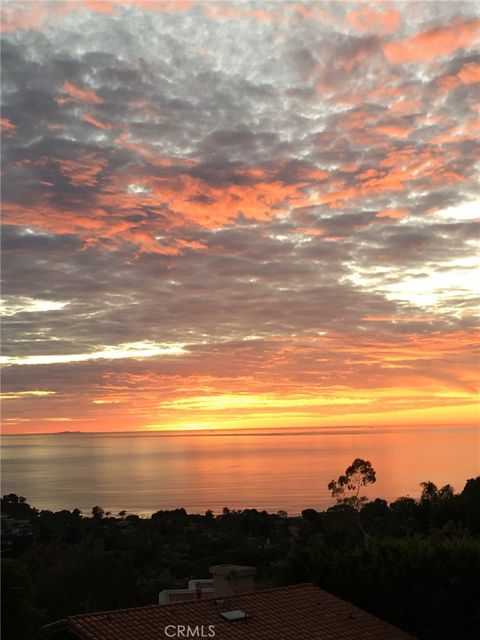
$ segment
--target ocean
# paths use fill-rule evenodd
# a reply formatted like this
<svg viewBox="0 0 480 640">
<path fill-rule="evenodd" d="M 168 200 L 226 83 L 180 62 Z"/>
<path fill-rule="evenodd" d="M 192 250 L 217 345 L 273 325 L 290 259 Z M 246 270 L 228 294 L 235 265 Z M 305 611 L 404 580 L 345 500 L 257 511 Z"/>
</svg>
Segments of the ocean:
<svg viewBox="0 0 480 640">
<path fill-rule="evenodd" d="M 358 427 L 281 430 L 263 430 L 174 433 L 64 433 L 60 434 L 3 436 L 1 446 L 2 474 L 2 493 L 22 494 L 33 507 L 54 510 L 78 508 L 89 514 L 93 506 L 98 505 L 115 515 L 120 511 L 148 515 L 158 510 L 183 507 L 190 513 L 204 513 L 208 508 L 218 513 L 226 506 L 232 509 L 254 508 L 271 512 L 283 510 L 294 516 L 306 508 L 323 509 L 335 503 L 327 488 L 328 481 L 337 478 L 356 457 L 368 459 L 376 470 L 377 482 L 366 490 L 366 495 L 391 501 L 400 496 L 419 497 L 421 481 L 432 481 L 439 486 L 449 483 L 460 492 L 467 479 L 480 474 L 479 452 L 480 448 L 479 429 L 475 427 L 422 426 L 418 427 Z"/>
</svg>

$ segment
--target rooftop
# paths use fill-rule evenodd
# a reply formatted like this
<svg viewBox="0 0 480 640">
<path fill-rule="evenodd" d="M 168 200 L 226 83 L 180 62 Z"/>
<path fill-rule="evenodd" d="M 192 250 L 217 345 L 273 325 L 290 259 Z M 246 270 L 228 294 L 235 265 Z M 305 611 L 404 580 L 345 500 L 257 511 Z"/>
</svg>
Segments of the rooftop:
<svg viewBox="0 0 480 640">
<path fill-rule="evenodd" d="M 68 630 L 82 640 L 162 640 L 170 636 L 164 631 L 167 626 L 203 627 L 203 636 L 198 631 L 196 636 L 174 635 L 169 637 L 208 637 L 209 625 L 214 625 L 215 640 L 414 640 L 412 636 L 382 620 L 310 584 L 301 584 L 293 586 L 248 592 L 221 599 L 212 599 L 133 608 L 107 612 L 77 615 L 47 626 L 50 631 Z M 239 611 L 248 614 L 240 619 L 228 620 L 221 613 Z"/>
</svg>

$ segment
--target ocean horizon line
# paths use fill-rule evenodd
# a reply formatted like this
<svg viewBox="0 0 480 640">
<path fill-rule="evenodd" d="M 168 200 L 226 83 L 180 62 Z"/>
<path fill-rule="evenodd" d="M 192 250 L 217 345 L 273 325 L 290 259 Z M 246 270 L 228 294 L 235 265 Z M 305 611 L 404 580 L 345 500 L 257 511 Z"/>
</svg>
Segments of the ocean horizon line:
<svg viewBox="0 0 480 640">
<path fill-rule="evenodd" d="M 2 437 L 33 436 L 57 436 L 61 435 L 70 436 L 82 435 L 139 437 L 144 436 L 160 437 L 197 436 L 203 436 L 266 435 L 307 435 L 315 433 L 341 432 L 343 430 L 363 431 L 393 429 L 417 430 L 432 429 L 480 429 L 480 425 L 469 423 L 434 423 L 430 424 L 396 424 L 374 425 L 342 425 L 286 427 L 229 427 L 212 429 L 208 428 L 202 429 L 165 429 L 151 430 L 145 429 L 137 430 L 99 431 L 70 430 L 15 433 L 1 433 Z"/>
</svg>

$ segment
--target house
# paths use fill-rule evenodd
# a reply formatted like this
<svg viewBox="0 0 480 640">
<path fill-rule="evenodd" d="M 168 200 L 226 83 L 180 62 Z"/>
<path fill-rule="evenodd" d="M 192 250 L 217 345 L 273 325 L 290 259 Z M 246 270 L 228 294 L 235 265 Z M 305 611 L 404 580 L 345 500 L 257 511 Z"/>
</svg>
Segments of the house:
<svg viewBox="0 0 480 640">
<path fill-rule="evenodd" d="M 252 567 L 226 564 L 209 567 L 211 572 L 213 579 L 189 580 L 187 589 L 166 589 L 159 593 L 159 604 L 169 604 L 174 602 L 189 601 L 214 597 L 222 597 L 235 595 L 241 592 L 245 592 L 254 591 L 255 587 L 254 582 L 254 577 L 256 573 L 256 569 Z"/>
<path fill-rule="evenodd" d="M 213 597 L 213 580 L 207 579 L 202 579 L 198 580 L 189 580 L 187 589 L 165 589 L 160 592 L 158 603 L 162 605 L 170 604 L 174 602 L 180 602 L 193 601 Z"/>
<path fill-rule="evenodd" d="M 168 638 L 214 638 L 218 640 L 414 640 L 412 636 L 382 620 L 311 584 L 304 584 L 270 589 L 234 592 L 252 577 L 245 571 L 252 568 L 220 565 L 214 568 L 214 595 L 209 598 L 192 600 L 112 611 L 78 615 L 47 625 L 46 629 L 58 640 L 164 640 Z M 224 594 L 215 592 L 215 580 L 218 574 L 217 582 Z"/>
</svg>

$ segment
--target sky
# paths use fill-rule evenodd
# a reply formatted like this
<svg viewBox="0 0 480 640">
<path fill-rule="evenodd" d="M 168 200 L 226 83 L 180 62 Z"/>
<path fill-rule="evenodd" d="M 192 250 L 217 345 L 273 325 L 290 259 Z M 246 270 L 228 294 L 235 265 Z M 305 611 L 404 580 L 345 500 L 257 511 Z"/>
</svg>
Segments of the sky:
<svg viewBox="0 0 480 640">
<path fill-rule="evenodd" d="M 19 2 L 7 0 L 2 8 L 3 403 L 4 433 L 38 433 L 69 430 L 98 431 L 359 425 L 472 424 L 478 420 L 478 210 L 478 121 L 480 101 L 479 5 L 472 2 L 301 2 L 95 1 Z"/>
</svg>

